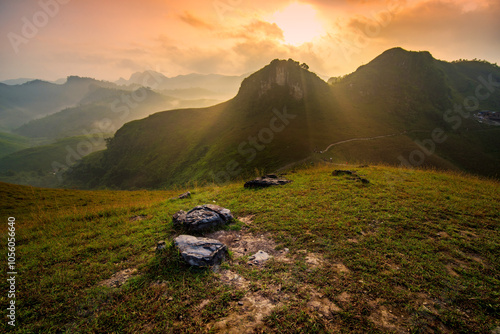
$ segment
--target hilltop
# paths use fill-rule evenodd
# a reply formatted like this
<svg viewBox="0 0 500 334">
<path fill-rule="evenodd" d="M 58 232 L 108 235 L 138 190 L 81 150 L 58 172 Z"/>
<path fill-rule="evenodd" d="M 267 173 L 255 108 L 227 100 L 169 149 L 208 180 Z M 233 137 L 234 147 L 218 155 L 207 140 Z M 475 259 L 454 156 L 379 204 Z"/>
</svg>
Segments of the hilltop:
<svg viewBox="0 0 500 334">
<path fill-rule="evenodd" d="M 158 332 L 203 333 L 216 329 L 251 330 L 266 332 L 338 332 L 361 333 L 414 332 L 446 332 L 488 333 L 499 328 L 498 287 L 500 283 L 499 253 L 500 237 L 500 186 L 498 182 L 458 174 L 378 166 L 368 167 L 350 167 L 371 182 L 366 185 L 344 176 L 332 176 L 332 170 L 343 167 L 325 166 L 291 171 L 286 177 L 293 182 L 283 186 L 258 190 L 245 189 L 241 183 L 164 191 L 83 191 L 31 188 L 0 183 L 0 190 L 9 199 L 0 203 L 1 214 L 16 217 L 17 266 L 21 269 L 16 294 L 17 326 L 13 332 Z M 173 238 L 182 233 L 172 226 L 171 218 L 174 212 L 213 202 L 230 209 L 237 221 L 215 235 L 224 236 L 231 249 L 249 247 L 245 256 L 234 255 L 217 269 L 194 269 L 185 264 L 171 245 Z M 274 258 L 259 266 L 247 265 L 249 257 L 258 249 L 267 251 Z M 186 190 L 192 191 L 189 200 L 170 199 Z M 164 239 L 168 248 L 155 254 L 155 244 Z M 6 223 L 0 227 L 1 238 L 6 238 L 7 227 Z M 0 288 L 7 291 L 7 282 L 2 280 Z"/>
<path fill-rule="evenodd" d="M 115 135 L 105 151 L 98 152 L 84 160 L 67 174 L 66 184 L 85 188 L 108 187 L 124 189 L 166 187 L 194 182 L 213 182 L 222 183 L 251 174 L 257 169 L 266 172 L 280 170 L 297 162 L 312 161 L 384 163 L 395 165 L 438 167 L 442 169 L 461 170 L 483 175 L 498 177 L 500 158 L 500 127 L 483 124 L 476 121 L 470 103 L 478 103 L 474 110 L 480 108 L 496 110 L 500 104 L 500 90 L 496 86 L 500 79 L 500 70 L 497 66 L 483 62 L 460 62 L 450 63 L 434 59 L 429 52 L 413 52 L 394 47 L 346 77 L 329 80 L 330 85 L 308 70 L 308 66 L 292 60 L 275 60 L 243 81 L 237 95 L 231 100 L 208 108 L 173 110 L 157 113 L 144 119 L 125 124 Z M 475 97 L 478 91 L 482 98 Z"/>
</svg>

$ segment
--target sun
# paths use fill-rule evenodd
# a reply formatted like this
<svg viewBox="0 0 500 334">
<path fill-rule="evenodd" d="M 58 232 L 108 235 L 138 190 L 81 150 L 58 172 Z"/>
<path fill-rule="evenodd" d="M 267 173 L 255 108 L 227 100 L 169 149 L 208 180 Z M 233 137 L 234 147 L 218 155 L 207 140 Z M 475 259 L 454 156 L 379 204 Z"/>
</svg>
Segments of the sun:
<svg viewBox="0 0 500 334">
<path fill-rule="evenodd" d="M 278 25 L 283 31 L 285 43 L 298 46 L 304 43 L 312 41 L 316 37 L 321 35 L 325 32 L 317 18 L 317 12 L 312 6 L 298 3 L 294 3 L 285 8 L 284 10 L 275 12 L 272 17 L 272 21 Z"/>
</svg>

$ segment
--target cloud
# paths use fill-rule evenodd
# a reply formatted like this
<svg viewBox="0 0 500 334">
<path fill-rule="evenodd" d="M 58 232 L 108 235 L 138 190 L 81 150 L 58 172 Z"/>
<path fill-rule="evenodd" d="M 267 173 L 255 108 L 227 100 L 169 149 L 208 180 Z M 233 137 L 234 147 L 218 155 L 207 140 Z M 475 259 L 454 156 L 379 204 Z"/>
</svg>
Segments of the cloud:
<svg viewBox="0 0 500 334">
<path fill-rule="evenodd" d="M 179 17 L 182 21 L 195 28 L 212 30 L 213 26 L 210 24 L 196 17 L 187 11 L 185 11 L 183 15 L 179 15 Z"/>
<path fill-rule="evenodd" d="M 229 31 L 220 35 L 224 37 L 250 39 L 261 39 L 282 40 L 284 39 L 283 30 L 278 27 L 276 23 L 270 23 L 265 21 L 259 20 L 253 20 L 252 22 L 243 26 L 235 31 Z"/>
<path fill-rule="evenodd" d="M 414 42 L 438 49 L 447 48 L 472 50 L 492 46 L 499 52 L 498 43 L 493 41 L 500 41 L 500 3 L 474 2 L 475 7 L 471 7 L 470 2 L 429 1 L 425 1 L 406 9 L 396 15 L 393 22 L 380 32 L 380 37 L 397 42 Z"/>
</svg>

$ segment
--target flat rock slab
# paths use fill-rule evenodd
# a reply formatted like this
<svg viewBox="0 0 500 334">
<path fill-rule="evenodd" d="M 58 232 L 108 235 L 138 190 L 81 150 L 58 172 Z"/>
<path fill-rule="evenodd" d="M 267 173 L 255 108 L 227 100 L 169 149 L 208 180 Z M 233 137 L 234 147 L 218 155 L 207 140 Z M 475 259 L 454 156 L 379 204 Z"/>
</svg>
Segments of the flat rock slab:
<svg viewBox="0 0 500 334">
<path fill-rule="evenodd" d="M 227 252 L 227 246 L 217 240 L 187 235 L 181 235 L 174 239 L 174 245 L 178 248 L 181 255 L 186 262 L 193 266 L 203 267 L 217 265 L 221 263 L 226 258 Z"/>
<path fill-rule="evenodd" d="M 173 215 L 173 221 L 174 227 L 182 227 L 191 232 L 201 232 L 227 224 L 234 219 L 231 213 L 228 209 L 212 204 L 197 206 L 187 212 L 180 210 Z"/>
<path fill-rule="evenodd" d="M 263 176 L 247 182 L 244 185 L 245 188 L 263 188 L 272 186 L 281 185 L 287 184 L 292 182 L 292 181 L 282 178 L 278 178 L 276 175 L 272 174 L 268 174 L 270 175 Z"/>
</svg>

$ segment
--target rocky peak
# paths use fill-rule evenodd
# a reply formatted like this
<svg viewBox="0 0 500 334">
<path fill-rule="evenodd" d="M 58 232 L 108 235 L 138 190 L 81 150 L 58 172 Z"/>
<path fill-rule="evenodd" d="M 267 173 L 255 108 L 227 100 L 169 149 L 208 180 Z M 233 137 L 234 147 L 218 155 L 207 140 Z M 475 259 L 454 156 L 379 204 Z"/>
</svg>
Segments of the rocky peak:
<svg viewBox="0 0 500 334">
<path fill-rule="evenodd" d="M 308 71 L 308 65 L 300 63 L 291 59 L 287 60 L 283 60 L 275 59 L 268 65 L 261 70 L 255 73 L 243 81 L 238 94 L 240 96 L 250 96 L 253 98 L 260 98 L 266 95 L 270 91 L 277 88 L 285 88 L 286 93 L 296 100 L 300 100 L 304 98 L 307 83 L 312 80 L 321 80 L 314 74 Z"/>
</svg>

